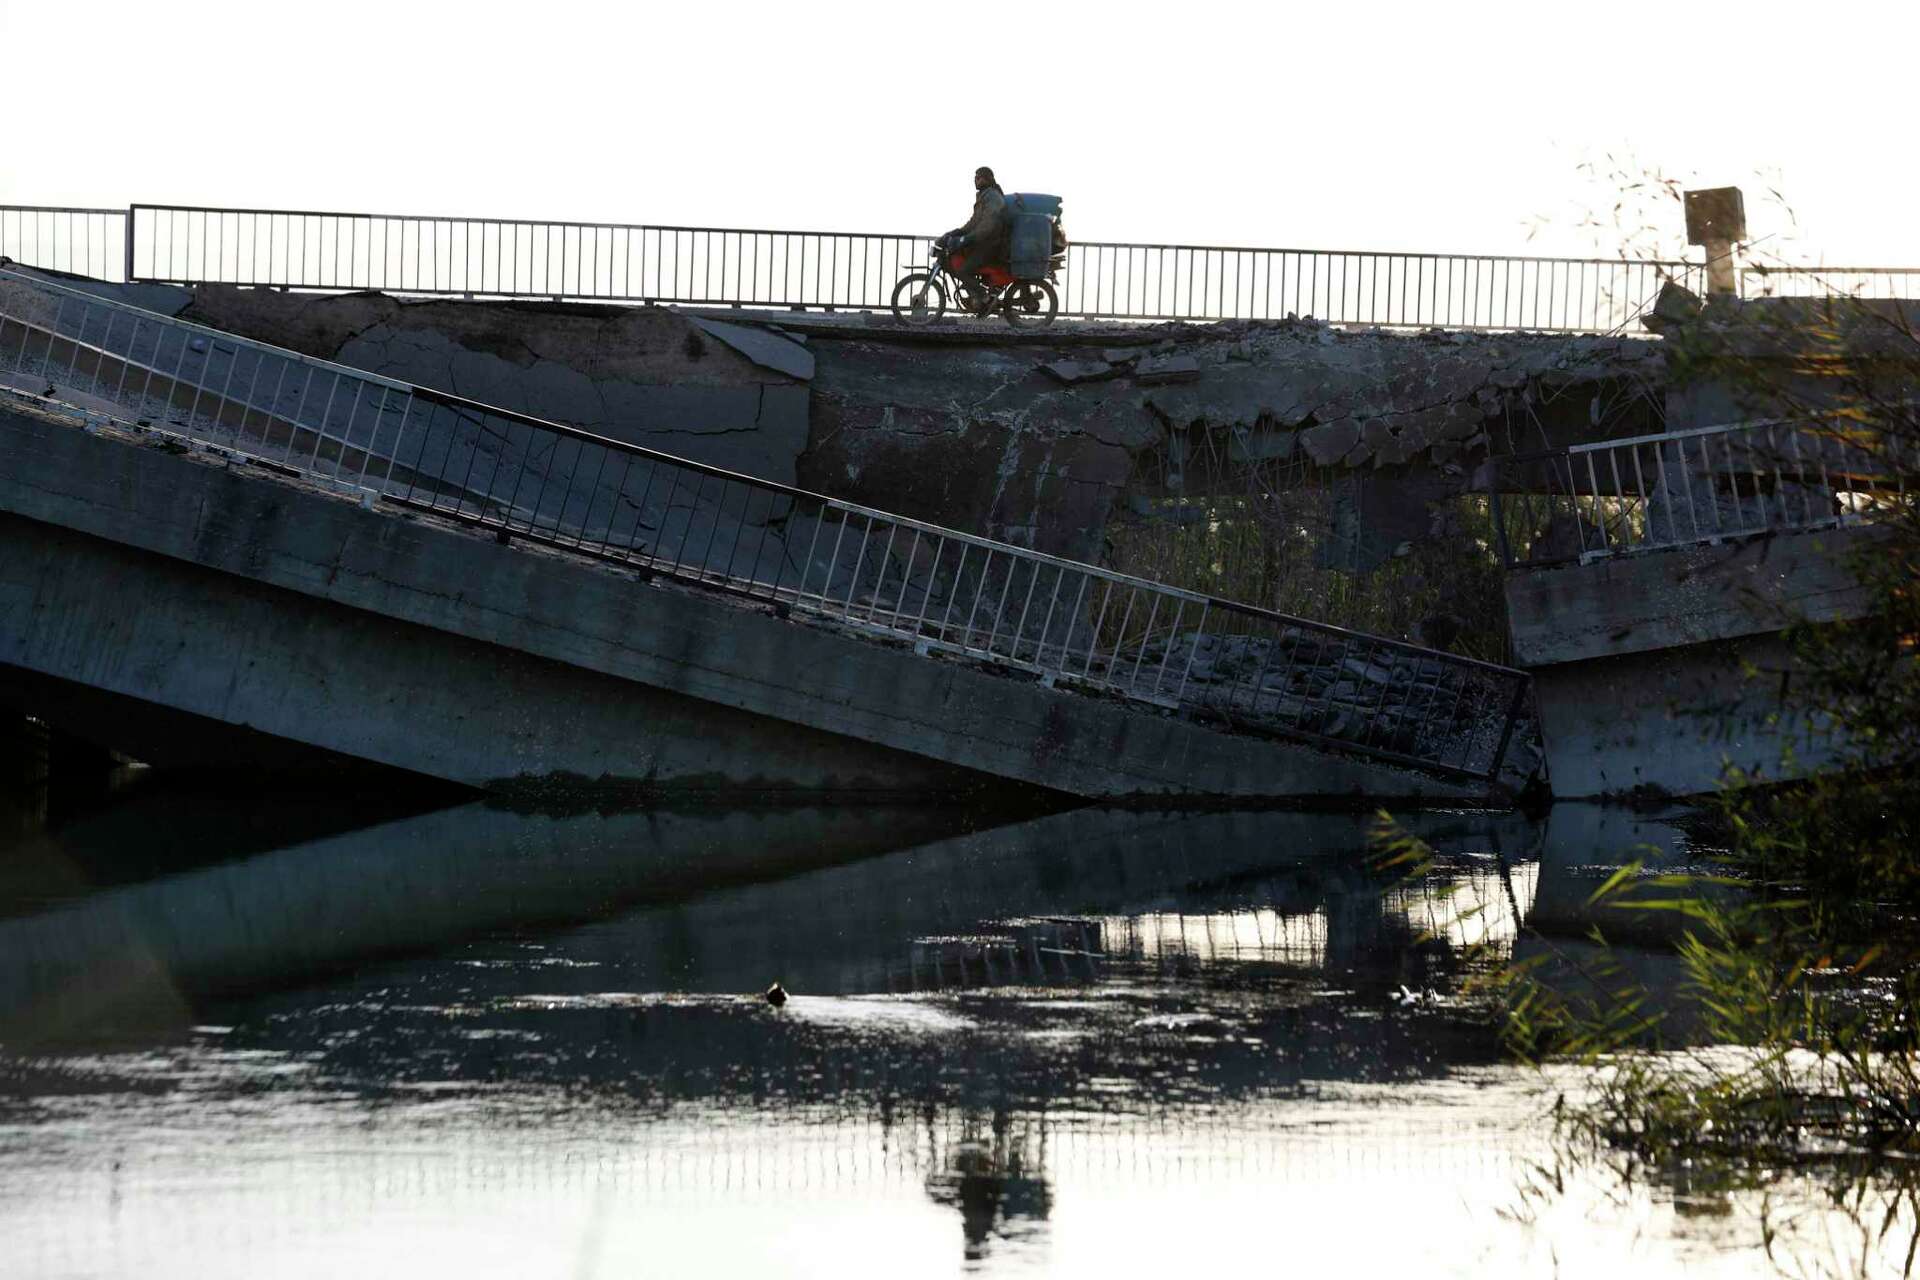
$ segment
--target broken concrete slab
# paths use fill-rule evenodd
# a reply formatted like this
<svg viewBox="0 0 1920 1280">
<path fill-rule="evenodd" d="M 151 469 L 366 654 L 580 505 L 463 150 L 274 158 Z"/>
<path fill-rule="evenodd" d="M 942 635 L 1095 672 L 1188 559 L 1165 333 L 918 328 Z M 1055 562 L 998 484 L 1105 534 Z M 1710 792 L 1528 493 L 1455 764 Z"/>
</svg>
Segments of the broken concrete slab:
<svg viewBox="0 0 1920 1280">
<path fill-rule="evenodd" d="M 1140 383 L 1150 385 L 1198 381 L 1201 375 L 1201 366 L 1194 356 L 1181 354 L 1150 355 L 1138 361 L 1133 369 L 1133 376 Z"/>
<path fill-rule="evenodd" d="M 453 389 L 474 399 L 579 427 L 626 442 L 787 483 L 794 482 L 796 461 L 808 438 L 805 384 L 744 382 L 729 385 L 641 382 L 614 377 L 595 377 L 570 363 L 544 358 L 515 360 L 471 348 L 435 329 L 414 330 L 378 323 L 347 341 L 332 358 L 356 367 L 423 385 Z"/>
<path fill-rule="evenodd" d="M 1299 443 L 1312 461 L 1322 466 L 1332 466 L 1344 458 L 1361 442 L 1362 425 L 1352 420 L 1341 420 L 1308 428 L 1299 434 Z"/>
<path fill-rule="evenodd" d="M 787 337 L 763 329 L 695 317 L 691 317 L 695 326 L 726 344 L 760 366 L 802 381 L 812 380 L 815 372 L 815 358 L 811 352 Z"/>
<path fill-rule="evenodd" d="M 1103 361 L 1069 361 L 1045 363 L 1040 368 L 1064 384 L 1076 384 L 1116 377 L 1121 371 L 1111 364 Z"/>
<path fill-rule="evenodd" d="M 812 370 L 812 353 L 781 336 L 726 322 L 695 323 L 695 319 L 665 308 L 620 308 L 568 303 L 481 303 L 451 300 L 405 301 L 373 293 L 321 296 L 205 285 L 193 291 L 183 318 L 317 356 L 547 418 L 613 438 L 784 483 L 793 483 L 809 437 L 808 380 L 768 366 L 775 362 L 802 374 Z"/>
</svg>

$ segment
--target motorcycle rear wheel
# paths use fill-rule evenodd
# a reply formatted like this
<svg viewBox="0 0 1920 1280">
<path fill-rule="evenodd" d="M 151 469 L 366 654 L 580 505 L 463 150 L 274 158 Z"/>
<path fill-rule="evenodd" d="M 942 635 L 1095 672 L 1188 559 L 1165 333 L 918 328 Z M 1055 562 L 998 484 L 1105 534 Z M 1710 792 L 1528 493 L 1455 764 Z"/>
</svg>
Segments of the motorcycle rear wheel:
<svg viewBox="0 0 1920 1280">
<path fill-rule="evenodd" d="M 891 307 L 894 316 L 909 325 L 920 326 L 931 324 L 945 314 L 948 302 L 945 286 L 930 272 L 915 272 L 901 279 L 892 294 Z"/>
<path fill-rule="evenodd" d="M 1044 281 L 1018 281 L 1009 289 L 1002 307 L 1003 313 L 1011 326 L 1022 329 L 1037 329 L 1051 324 L 1058 313 L 1058 297 L 1051 284 Z"/>
</svg>

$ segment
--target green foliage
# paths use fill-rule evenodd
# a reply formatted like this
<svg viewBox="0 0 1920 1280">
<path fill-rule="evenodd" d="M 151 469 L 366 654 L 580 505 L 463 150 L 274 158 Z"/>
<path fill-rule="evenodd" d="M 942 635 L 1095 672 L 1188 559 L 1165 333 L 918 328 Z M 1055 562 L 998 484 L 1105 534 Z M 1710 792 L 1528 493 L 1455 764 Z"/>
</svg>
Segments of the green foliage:
<svg viewBox="0 0 1920 1280">
<path fill-rule="evenodd" d="M 1886 538 L 1858 558 L 1855 571 L 1874 605 L 1865 617 L 1845 625 L 1794 624 L 1789 630 L 1799 687 L 1792 697 L 1800 709 L 1838 730 L 1843 746 L 1841 764 L 1794 786 L 1770 790 L 1728 788 L 1714 806 L 1730 838 L 1730 861 L 1763 883 L 1811 895 L 1827 932 L 1852 935 L 1878 926 L 1884 913 L 1920 910 L 1920 699 L 1920 664 L 1915 658 L 1920 633 L 1920 526 L 1910 509 L 1886 526 Z"/>
<path fill-rule="evenodd" d="M 1704 325 L 1671 352 L 1676 369 L 1731 383 L 1749 410 L 1822 422 L 1869 460 L 1876 532 L 1848 536 L 1867 544 L 1853 565 L 1867 608 L 1846 624 L 1781 618 L 1794 661 L 1779 692 L 1779 716 L 1832 732 L 1838 758 L 1795 784 L 1769 787 L 1737 775 L 1708 808 L 1724 852 L 1726 875 L 1650 875 L 1632 862 L 1607 879 L 1590 903 L 1620 919 L 1658 917 L 1673 922 L 1680 982 L 1650 991 L 1622 962 L 1627 953 L 1596 929 L 1587 948 L 1559 947 L 1547 938 L 1527 961 L 1492 965 L 1474 985 L 1516 1055 L 1529 1062 L 1585 1065 L 1589 1086 L 1555 1108 L 1560 1133 L 1574 1152 L 1607 1153 L 1651 1172 L 1761 1188 L 1786 1171 L 1823 1180 L 1836 1204 L 1865 1213 L 1868 1187 L 1889 1210 L 1863 1234 L 1905 1230 L 1904 1266 L 1914 1263 L 1913 1211 L 1920 1199 L 1920 859 L 1920 407 L 1920 341 L 1876 310 L 1825 306 L 1770 314 L 1745 327 Z M 1388 841 L 1403 865 L 1419 865 L 1419 852 Z"/>
</svg>

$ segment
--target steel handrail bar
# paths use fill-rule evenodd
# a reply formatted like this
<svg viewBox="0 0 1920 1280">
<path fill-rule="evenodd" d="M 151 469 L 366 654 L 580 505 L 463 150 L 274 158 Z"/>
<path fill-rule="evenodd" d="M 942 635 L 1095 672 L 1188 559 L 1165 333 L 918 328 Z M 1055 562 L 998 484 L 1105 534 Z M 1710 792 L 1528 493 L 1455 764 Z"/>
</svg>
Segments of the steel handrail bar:
<svg viewBox="0 0 1920 1280">
<path fill-rule="evenodd" d="M 591 227 L 610 230 L 661 231 L 696 233 L 807 236 L 905 240 L 931 240 L 938 235 L 871 232 L 700 226 L 654 223 L 605 222 L 575 219 L 542 219 L 261 208 L 136 203 L 123 210 L 110 210 L 105 212 L 125 212 L 136 209 L 170 212 L 267 216 L 314 217 L 548 227 Z"/>
<path fill-rule="evenodd" d="M 662 452 L 514 410 L 487 405 L 456 394 L 417 385 L 398 384 L 418 398 L 509 420 L 629 455 L 643 457 L 713 477 L 743 483 L 754 488 L 817 503 L 838 510 L 961 541 L 1014 558 L 1085 573 L 1114 583 L 1143 589 L 1197 604 L 1206 604 L 1238 614 L 1386 646 L 1447 661 L 1507 673 L 1513 669 L 1475 659 L 1198 592 L 1026 548 L 811 491 Z"/>
<path fill-rule="evenodd" d="M 1580 454 L 1636 445 L 1690 438 L 1724 432 L 1779 426 L 1801 426 L 1828 420 L 1817 417 L 1788 417 L 1746 420 L 1597 441 L 1588 441 L 1527 455 L 1512 455 L 1500 461 L 1528 460 L 1534 457 Z"/>
<path fill-rule="evenodd" d="M 521 412 L 489 405 L 456 394 L 417 385 L 398 384 L 418 398 L 447 407 L 478 412 L 614 451 L 789 497 L 822 504 L 838 511 L 885 520 L 892 524 L 963 541 L 1013 557 L 1087 573 L 1113 582 L 1159 591 L 1197 603 L 1229 603 L 1184 589 L 1132 576 L 890 512 L 664 452 Z"/>
<path fill-rule="evenodd" d="M 171 212 L 460 223 L 538 227 L 590 227 L 608 230 L 651 231 L 745 235 L 840 237 L 881 240 L 932 240 L 939 233 L 858 231 L 620 222 L 583 219 L 547 219 L 352 211 L 206 206 L 140 202 L 127 208 Z M 1698 269 L 1697 264 L 1664 260 L 1452 252 L 1424 250 L 1369 250 L 1102 240 L 1074 240 L 1068 247 L 1138 249 L 1230 253 L 1251 253 L 1390 258 L 1416 258 L 1593 265 L 1626 265 Z"/>
<path fill-rule="evenodd" d="M 126 369 L 158 377 L 166 381 L 176 381 L 176 374 L 132 355 L 113 352 L 99 345 L 17 317 L 0 317 L 11 323 L 55 339 L 72 347 L 118 363 Z M 246 395 L 228 396 L 229 401 L 236 406 L 297 429 L 302 429 L 298 418 L 271 407 L 259 405 Z M 255 350 L 270 352 L 276 357 L 322 369 L 341 368 L 290 350 L 257 344 L 247 344 Z M 231 453 L 250 458 L 270 468 L 285 469 L 287 465 L 243 446 L 231 447 L 222 445 Z M 369 376 L 369 380 L 390 390 L 404 390 L 404 384 L 388 383 Z M 324 427 L 313 429 L 324 438 L 351 445 L 351 440 L 326 435 Z M 385 500 L 394 500 L 391 495 L 381 494 Z M 363 486 L 353 485 L 355 489 L 366 491 Z"/>
<path fill-rule="evenodd" d="M 38 213 L 49 213 L 123 216 L 128 213 L 129 207 L 107 208 L 10 204 L 0 203 L 0 211 Z"/>
<path fill-rule="evenodd" d="M 624 564 L 640 563 L 649 571 L 671 578 L 681 577 L 659 562 L 600 551 L 559 536 L 521 530 L 504 519 L 447 511 L 424 501 L 387 497 L 388 501 L 483 529 L 505 529 L 526 540 Z M 1284 736 L 1313 743 L 1338 752 L 1360 751 L 1369 757 L 1465 779 L 1484 780 L 1497 771 L 1504 759 L 1504 746 L 1497 752 L 1492 770 L 1478 771 L 1390 748 L 1357 745 L 1350 740 L 1291 726 L 1281 731 Z M 1038 661 L 1009 656 L 983 647 L 922 634 L 914 641 L 925 648 L 979 660 L 983 657 L 998 666 L 1048 677 L 1071 684 L 1085 677 Z M 1309 626 L 1385 644 L 1469 668 L 1486 668 L 1503 677 L 1524 677 L 1524 672 L 1469 658 L 1308 621 Z M 894 624 L 818 610 L 841 626 L 896 642 L 910 631 L 901 614 L 893 614 Z M 824 594 L 791 587 L 775 588 L 763 594 L 748 587 L 744 592 L 752 599 L 784 603 L 811 610 L 810 600 L 825 602 Z M 1135 700 L 1171 709 L 1184 706 L 1177 698 L 1134 692 L 1127 695 Z M 1230 611 L 1267 612 L 1233 602 L 1203 597 L 1207 602 Z M 694 570 L 691 577 L 708 585 L 725 586 Z M 1516 681 L 1516 697 L 1524 691 L 1524 681 Z M 1087 681 L 1099 690 L 1109 687 L 1096 680 Z M 1075 562 L 1061 562 L 1079 570 L 1088 567 Z"/>
<path fill-rule="evenodd" d="M 1507 567 L 1581 563 L 1788 532 L 1854 527 L 1873 522 L 1873 512 L 1842 509 L 1815 515 L 1802 498 L 1802 515 L 1774 520 L 1761 490 L 1768 468 L 1753 469 L 1753 459 L 1770 459 L 1773 482 L 1815 483 L 1837 494 L 1874 494 L 1877 470 L 1839 469 L 1849 450 L 1871 447 L 1846 435 L 1848 425 L 1867 425 L 1859 415 L 1840 408 L 1831 412 L 1748 419 L 1494 457 L 1489 490 L 1501 558 Z M 1516 557 L 1510 540 L 1500 477 L 1508 469 L 1564 461 L 1565 470 L 1553 469 L 1546 492 L 1520 489 L 1517 506 L 1526 518 L 1536 514 L 1535 503 L 1550 522 L 1571 513 L 1582 546 Z M 1581 498 L 1637 504 L 1651 513 L 1656 502 L 1671 523 L 1668 536 L 1654 536 L 1651 526 L 1637 537 L 1612 534 L 1605 514 L 1580 510 Z M 1723 451 L 1737 506 L 1729 523 L 1714 485 L 1723 477 L 1705 442 L 1716 439 L 1738 440 L 1754 486 L 1760 522 L 1750 522 L 1740 498 L 1740 479 L 1729 444 Z M 1698 460 L 1705 465 L 1707 526 L 1703 526 L 1692 483 L 1694 463 L 1686 448 L 1688 441 L 1702 441 Z M 1650 483 L 1641 471 L 1641 450 L 1651 446 L 1658 483 Z M 1679 532 L 1676 490 L 1685 501 L 1686 520 L 1695 528 L 1691 537 Z M 1593 462 L 1604 457 L 1614 489 L 1609 493 Z M 1668 445 L 1678 450 L 1673 462 L 1681 478 L 1676 488 L 1669 473 Z M 1812 441 L 1817 454 L 1811 464 L 1801 456 L 1800 441 Z M 1587 485 L 1572 464 L 1575 458 L 1587 458 Z M 1622 455 L 1631 461 L 1632 485 L 1629 489 L 1620 462 Z M 1835 444 L 1844 452 L 1832 464 L 1824 449 Z M 1589 526 L 1599 538 L 1599 547 L 1586 547 Z M 1782 431 L 1793 456 L 1789 462 L 1780 440 Z M 1895 473 L 1895 493 L 1906 492 Z M 1910 410 L 1920 401 L 1896 402 Z"/>
<path fill-rule="evenodd" d="M 719 480 L 729 480 L 768 493 L 780 493 L 781 497 L 792 497 L 859 516 L 870 516 L 906 530 L 934 533 L 1012 557 L 1058 568 L 1066 568 L 1104 580 L 1164 593 L 1195 604 L 1232 604 L 1226 601 L 1150 578 L 1138 578 L 1080 560 L 1072 560 L 960 530 L 883 510 L 805 489 L 703 462 L 607 436 L 598 436 L 581 428 L 509 409 L 503 409 L 446 391 L 402 384 L 417 398 L 453 409 L 466 409 L 534 428 L 624 454 L 680 468 Z M 1330 626 L 1299 618 L 1309 626 Z M 1285 614 L 1272 614 L 1278 619 Z"/>
<path fill-rule="evenodd" d="M 208 338 L 246 347 L 398 391 L 413 391 L 413 385 L 386 376 L 256 340 L 238 334 L 136 307 L 109 297 L 38 276 L 26 274 L 14 268 L 0 268 L 0 278 L 17 280 L 34 288 L 54 292 L 128 313 L 150 318 L 169 326 L 193 331 Z M 79 338 L 62 335 L 61 341 L 78 342 Z"/>
<path fill-rule="evenodd" d="M 1586 442 L 1546 449 L 1497 456 L 1491 460 L 1498 465 L 1533 461 L 1637 445 L 1689 438 L 1731 431 L 1786 426 L 1801 427 L 1833 422 L 1857 421 L 1841 410 L 1828 414 L 1752 419 L 1620 438 Z"/>
<path fill-rule="evenodd" d="M 1294 247 L 1211 245 L 1166 242 L 1076 241 L 1068 247 L 1113 248 L 1148 250 L 1184 250 L 1221 253 L 1276 253 L 1309 256 L 1448 259 L 1457 261 L 1520 262 L 1608 266 L 1627 265 L 1655 268 L 1668 266 L 1697 271 L 1700 265 L 1678 261 L 1624 258 L 1592 258 L 1422 250 L 1336 249 Z"/>
<path fill-rule="evenodd" d="M 1826 273 L 1863 275 L 1884 274 L 1920 274 L 1920 267 L 1856 266 L 1802 266 L 1755 264 L 1743 264 L 1741 271 L 1764 275 L 1786 275 L 1790 274 L 1817 275 Z"/>
</svg>

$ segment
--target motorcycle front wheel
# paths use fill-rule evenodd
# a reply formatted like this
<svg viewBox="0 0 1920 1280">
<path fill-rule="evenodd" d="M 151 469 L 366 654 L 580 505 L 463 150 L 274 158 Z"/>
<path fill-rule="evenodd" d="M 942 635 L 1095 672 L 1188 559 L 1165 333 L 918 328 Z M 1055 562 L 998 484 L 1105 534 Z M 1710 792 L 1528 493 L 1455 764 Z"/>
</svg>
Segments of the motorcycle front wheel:
<svg viewBox="0 0 1920 1280">
<path fill-rule="evenodd" d="M 1019 281 L 1010 288 L 1003 304 L 1003 311 L 1009 324 L 1015 328 L 1032 329 L 1044 327 L 1052 323 L 1058 313 L 1058 298 L 1051 284 L 1044 281 Z"/>
<path fill-rule="evenodd" d="M 901 279 L 892 294 L 891 309 L 895 317 L 910 325 L 919 326 L 930 324 L 944 315 L 947 307 L 947 296 L 944 286 L 932 273 L 916 272 Z"/>
</svg>

